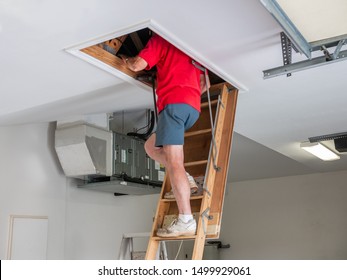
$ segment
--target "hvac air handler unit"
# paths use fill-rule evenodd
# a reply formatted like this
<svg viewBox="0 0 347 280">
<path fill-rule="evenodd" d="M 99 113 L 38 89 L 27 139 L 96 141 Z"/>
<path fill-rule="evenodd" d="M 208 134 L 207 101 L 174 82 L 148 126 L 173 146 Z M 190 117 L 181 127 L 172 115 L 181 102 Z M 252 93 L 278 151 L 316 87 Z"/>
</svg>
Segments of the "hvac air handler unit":
<svg viewBox="0 0 347 280">
<path fill-rule="evenodd" d="M 81 183 L 77 187 L 115 193 L 115 195 L 142 195 L 160 193 L 165 174 L 164 168 L 158 163 L 149 158 L 145 152 L 144 147 L 144 140 L 114 132 L 108 130 L 91 124 L 81 123 L 83 124 L 75 124 L 58 126 L 55 133 L 55 149 L 62 167 L 66 176 L 79 179 Z"/>
</svg>

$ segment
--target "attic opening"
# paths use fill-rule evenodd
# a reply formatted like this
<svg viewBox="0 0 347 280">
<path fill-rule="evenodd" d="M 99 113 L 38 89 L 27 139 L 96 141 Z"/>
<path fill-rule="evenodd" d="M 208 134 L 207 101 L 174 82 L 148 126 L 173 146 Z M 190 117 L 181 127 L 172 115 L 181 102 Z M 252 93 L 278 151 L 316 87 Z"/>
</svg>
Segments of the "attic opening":
<svg viewBox="0 0 347 280">
<path fill-rule="evenodd" d="M 120 56 L 125 55 L 131 57 L 136 56 L 144 47 L 153 34 L 154 32 L 149 28 L 144 28 L 133 32 L 103 41 L 93 45 L 80 49 L 81 52 L 105 64 L 114 68 L 127 76 L 136 80 L 147 86 L 152 86 L 151 80 L 151 76 L 157 72 L 155 67 L 148 71 L 144 70 L 140 72 L 134 72 L 125 67 Z M 209 70 L 209 78 L 212 86 L 213 85 L 227 82 L 213 72 Z M 236 88 L 228 83 L 228 87 L 230 90 Z"/>
</svg>

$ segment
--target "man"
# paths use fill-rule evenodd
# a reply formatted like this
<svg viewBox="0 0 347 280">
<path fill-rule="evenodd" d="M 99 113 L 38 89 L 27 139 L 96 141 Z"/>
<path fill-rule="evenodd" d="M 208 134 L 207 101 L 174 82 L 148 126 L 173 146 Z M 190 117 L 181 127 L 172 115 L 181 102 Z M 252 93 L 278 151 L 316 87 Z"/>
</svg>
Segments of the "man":
<svg viewBox="0 0 347 280">
<path fill-rule="evenodd" d="M 166 229 L 158 230 L 157 236 L 168 237 L 187 235 L 194 235 L 196 232 L 196 222 L 192 215 L 190 203 L 190 183 L 195 183 L 193 178 L 186 173 L 184 166 L 184 154 L 183 150 L 184 138 L 184 132 L 194 125 L 200 114 L 200 107 L 201 93 L 205 91 L 206 87 L 204 73 L 192 64 L 192 59 L 162 38 L 157 35 L 153 35 L 143 50 L 135 57 L 129 58 L 122 56 L 123 61 L 128 68 L 136 72 L 144 69 L 148 70 L 155 66 L 157 67 L 157 105 L 159 114 L 156 133 L 152 134 L 145 144 L 145 149 L 148 155 L 153 159 L 164 165 L 169 175 L 171 185 L 177 204 L 179 212 L 179 217 Z"/>
</svg>

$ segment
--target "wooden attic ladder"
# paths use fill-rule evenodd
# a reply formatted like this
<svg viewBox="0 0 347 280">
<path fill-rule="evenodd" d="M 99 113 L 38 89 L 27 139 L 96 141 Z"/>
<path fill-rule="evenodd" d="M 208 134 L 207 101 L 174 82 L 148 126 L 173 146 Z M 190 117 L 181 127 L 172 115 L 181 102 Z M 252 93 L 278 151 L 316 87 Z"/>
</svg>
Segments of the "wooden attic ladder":
<svg viewBox="0 0 347 280">
<path fill-rule="evenodd" d="M 197 231 L 195 236 L 183 237 L 164 238 L 156 236 L 157 229 L 166 226 L 172 219 L 178 215 L 177 202 L 173 199 L 165 199 L 164 194 L 171 190 L 170 181 L 167 174 L 164 180 L 150 237 L 146 254 L 146 259 L 155 259 L 159 246 L 160 241 L 175 240 L 194 240 L 194 246 L 192 255 L 192 259 L 197 260 L 202 259 L 206 239 L 214 239 L 219 238 L 226 181 L 227 177 L 231 147 L 238 91 L 226 83 L 223 83 L 211 86 L 210 90 L 212 98 L 211 105 L 214 118 L 214 130 L 215 148 L 212 139 L 212 130 L 211 126 L 208 102 L 202 102 L 200 118 L 196 123 L 185 135 L 184 153 L 185 159 L 185 167 L 188 173 L 194 177 L 204 176 L 204 190 L 201 196 L 191 196 L 191 205 L 192 211 L 197 220 Z"/>
</svg>

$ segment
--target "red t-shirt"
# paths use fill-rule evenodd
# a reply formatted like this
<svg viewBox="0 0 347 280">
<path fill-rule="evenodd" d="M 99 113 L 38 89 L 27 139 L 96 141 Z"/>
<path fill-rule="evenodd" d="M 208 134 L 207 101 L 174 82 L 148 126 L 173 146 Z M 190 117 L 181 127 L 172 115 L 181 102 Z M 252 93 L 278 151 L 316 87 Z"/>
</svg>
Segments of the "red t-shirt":
<svg viewBox="0 0 347 280">
<path fill-rule="evenodd" d="M 200 101 L 201 97 L 200 86 L 200 74 L 203 72 L 194 66 L 191 58 L 179 50 L 174 46 L 159 36 L 155 34 L 149 41 L 144 49 L 138 55 L 148 63 L 146 71 L 157 65 L 157 88 L 156 93 L 158 97 L 157 103 L 158 111 L 162 111 L 167 104 L 184 103 L 190 105 L 200 112 Z"/>
</svg>

